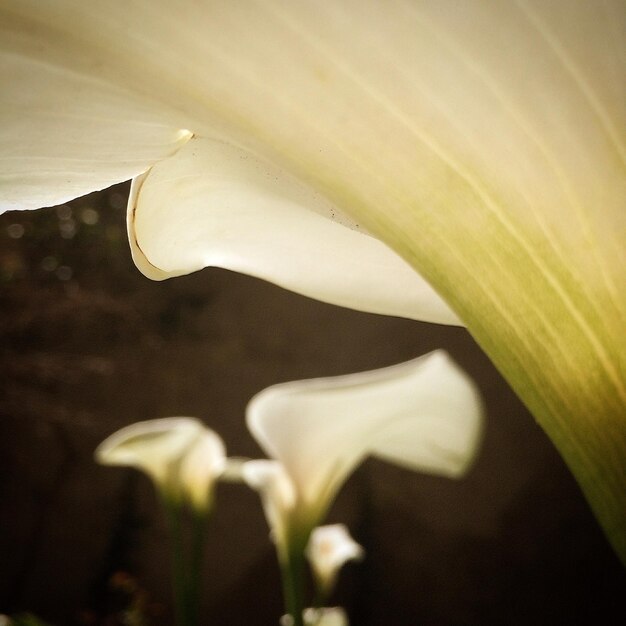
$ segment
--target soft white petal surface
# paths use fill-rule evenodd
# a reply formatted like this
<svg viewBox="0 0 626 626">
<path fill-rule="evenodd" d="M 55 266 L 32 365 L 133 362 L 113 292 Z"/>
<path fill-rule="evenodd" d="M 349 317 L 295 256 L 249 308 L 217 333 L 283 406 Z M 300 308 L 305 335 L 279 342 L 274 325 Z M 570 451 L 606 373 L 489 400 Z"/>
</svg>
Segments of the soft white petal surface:
<svg viewBox="0 0 626 626">
<path fill-rule="evenodd" d="M 248 406 L 247 420 L 250 430 L 269 456 L 281 462 L 294 484 L 299 497 L 299 506 L 310 507 L 317 513 L 322 512 L 346 477 L 367 454 L 375 454 L 406 467 L 448 476 L 461 476 L 474 458 L 480 439 L 482 420 L 481 404 L 475 386 L 444 352 L 438 351 L 406 363 L 374 371 L 331 378 L 291 382 L 268 388 L 253 398 Z"/>
<path fill-rule="evenodd" d="M 242 465 L 241 476 L 246 484 L 259 492 L 263 504 L 264 512 L 274 540 L 280 552 L 288 546 L 289 519 L 297 504 L 298 496 L 293 483 L 282 464 L 273 460 L 260 459 L 246 462 Z"/>
<path fill-rule="evenodd" d="M 222 142 L 195 138 L 173 157 L 158 164 L 134 183 L 128 214 L 129 236 L 136 265 L 150 278 L 161 279 L 195 271 L 208 266 L 217 266 L 260 277 L 297 292 L 328 302 L 362 310 L 445 323 L 459 324 L 458 318 L 426 282 L 403 260 L 378 240 L 364 233 L 329 202 L 305 187 L 284 171 L 248 152 Z"/>
<path fill-rule="evenodd" d="M 155 162 L 172 154 L 190 138 L 190 132 L 170 123 L 163 107 L 157 107 L 154 103 L 99 77 L 98 72 L 74 69 L 71 55 L 90 54 L 68 39 L 65 48 L 53 48 L 38 29 L 25 29 L 20 19 L 0 14 L 0 156 L 0 212 L 12 209 L 26 209 L 57 204 L 127 179 L 145 170 Z"/>
<path fill-rule="evenodd" d="M 185 453 L 181 461 L 178 473 L 178 479 L 181 487 L 194 507 L 199 510 L 203 510 L 210 506 L 212 501 L 214 483 L 224 470 L 226 462 L 226 451 L 222 439 L 212 430 L 205 427 L 199 437 Z"/>
<path fill-rule="evenodd" d="M 364 552 L 362 546 L 355 541 L 344 524 L 333 524 L 315 527 L 311 533 L 306 550 L 306 554 L 315 576 L 317 583 L 327 593 L 331 592 L 340 569 L 347 561 L 362 559 Z"/>
<path fill-rule="evenodd" d="M 304 611 L 303 615 L 306 626 L 348 626 L 349 622 L 346 614 L 343 608 L 339 607 L 327 607 L 319 609 L 309 608 Z"/>
<path fill-rule="evenodd" d="M 184 127 L 201 136 L 229 136 L 275 161 L 323 193 L 370 230 L 388 239 L 479 326 L 478 308 L 502 321 L 504 336 L 517 335 L 524 319 L 551 341 L 549 310 L 592 345 L 604 367 L 610 370 L 612 345 L 594 329 L 623 322 L 626 304 L 619 288 L 624 258 L 626 130 L 626 6 L 623 1 L 530 0 L 490 3 L 447 0 L 342 0 L 318 3 L 296 0 L 233 2 L 148 0 L 89 3 L 73 0 L 1 0 L 0 5 L 0 49 L 7 67 L 1 96 L 9 114 L 2 124 L 3 144 L 13 150 L 22 134 L 39 139 L 24 143 L 24 158 L 41 156 L 41 143 L 88 133 L 95 120 L 78 127 L 70 119 L 49 125 L 28 98 L 32 74 L 34 99 L 56 113 L 102 117 L 94 102 L 112 100 L 119 123 L 142 120 L 150 125 L 165 124 L 166 134 Z M 113 135 L 119 161 L 154 134 L 151 129 L 135 138 L 130 130 L 128 143 Z M 38 92 L 56 73 L 67 77 L 71 98 L 63 99 L 64 84 Z M 41 185 L 34 184 L 32 198 L 23 206 L 52 201 Z M 128 169 L 138 173 L 157 154 Z M 589 310 L 579 314 L 579 302 L 591 303 Z"/>
<path fill-rule="evenodd" d="M 178 464 L 182 456 L 202 435 L 204 428 L 201 422 L 193 418 L 183 417 L 172 417 L 134 423 L 116 432 L 103 441 L 95 451 L 96 460 L 102 464 L 134 467 L 147 473 L 158 484 L 163 486 L 169 478 L 173 466 Z"/>
</svg>

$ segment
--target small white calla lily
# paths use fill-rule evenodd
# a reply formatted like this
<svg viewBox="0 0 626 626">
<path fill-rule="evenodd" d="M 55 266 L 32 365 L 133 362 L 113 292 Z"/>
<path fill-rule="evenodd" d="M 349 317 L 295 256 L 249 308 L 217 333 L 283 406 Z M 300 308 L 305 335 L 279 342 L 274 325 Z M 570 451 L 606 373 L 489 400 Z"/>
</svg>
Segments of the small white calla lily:
<svg viewBox="0 0 626 626">
<path fill-rule="evenodd" d="M 212 500 L 213 484 L 223 469 L 225 460 L 225 451 L 223 443 L 217 434 L 207 428 L 198 419 L 187 417 L 171 417 L 135 423 L 121 429 L 104 440 L 95 451 L 95 458 L 101 464 L 133 467 L 146 473 L 154 482 L 157 488 L 165 498 L 179 501 L 184 499 L 197 509 L 203 511 L 210 507 Z"/>
<path fill-rule="evenodd" d="M 261 494 L 265 515 L 271 530 L 273 539 L 279 548 L 287 545 L 289 527 L 288 522 L 297 504 L 297 494 L 293 483 L 282 464 L 276 461 L 268 460 L 254 460 L 244 463 L 241 474 L 242 479 L 251 487 L 257 490 Z"/>
<path fill-rule="evenodd" d="M 160 488 L 164 488 L 171 480 L 172 468 L 178 465 L 185 452 L 198 440 L 204 428 L 200 421 L 190 417 L 172 417 L 134 423 L 119 430 L 103 441 L 95 451 L 95 460 L 104 465 L 115 465 L 133 467 L 145 472 Z"/>
<path fill-rule="evenodd" d="M 305 626 L 349 626 L 348 616 L 342 607 L 326 607 L 317 609 L 313 608 L 306 608 L 303 615 Z"/>
<path fill-rule="evenodd" d="M 312 569 L 317 586 L 323 596 L 327 597 L 333 590 L 340 569 L 348 561 L 361 559 L 364 555 L 364 549 L 351 536 L 345 524 L 333 524 L 316 527 L 311 533 L 305 553 Z"/>
<path fill-rule="evenodd" d="M 279 556 L 283 559 L 288 557 L 292 540 L 305 544 L 310 532 L 323 516 L 339 488 L 356 466 L 368 455 L 372 454 L 411 469 L 454 477 L 464 474 L 476 453 L 482 429 L 482 412 L 478 393 L 468 377 L 441 350 L 406 363 L 373 371 L 332 378 L 291 382 L 270 387 L 254 397 L 248 405 L 247 420 L 251 432 L 273 461 L 253 461 L 244 465 L 243 476 L 247 483 L 260 490 L 269 524 L 275 531 Z"/>
<path fill-rule="evenodd" d="M 304 610 L 302 615 L 304 626 L 348 626 L 349 622 L 345 611 L 340 607 L 335 607 L 313 608 L 311 607 Z M 294 626 L 294 619 L 289 615 L 283 615 L 280 621 L 280 626 Z"/>
<path fill-rule="evenodd" d="M 343 609 L 337 606 L 315 609 L 310 607 L 302 612 L 302 618 L 304 621 L 304 626 L 349 626 L 348 617 Z M 293 626 L 294 622 L 291 615 L 283 615 L 280 621 L 280 626 Z"/>
</svg>

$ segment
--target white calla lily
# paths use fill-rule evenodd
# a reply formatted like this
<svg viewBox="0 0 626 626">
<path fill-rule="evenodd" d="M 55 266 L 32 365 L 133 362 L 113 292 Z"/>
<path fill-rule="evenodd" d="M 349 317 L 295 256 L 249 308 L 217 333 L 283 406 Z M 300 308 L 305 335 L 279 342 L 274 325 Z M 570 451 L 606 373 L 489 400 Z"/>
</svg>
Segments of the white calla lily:
<svg viewBox="0 0 626 626">
<path fill-rule="evenodd" d="M 444 352 L 438 351 L 405 363 L 382 369 L 339 377 L 291 382 L 270 387 L 254 397 L 248 405 L 247 420 L 250 430 L 272 460 L 247 462 L 243 467 L 243 476 L 247 483 L 260 490 L 269 524 L 274 531 L 280 558 L 288 559 L 293 542 L 305 545 L 311 531 L 324 515 L 337 491 L 357 465 L 368 455 L 374 455 L 411 469 L 454 477 L 464 474 L 476 454 L 482 430 L 482 412 L 479 397 L 472 383 Z"/>
<path fill-rule="evenodd" d="M 325 599 L 331 593 L 335 585 L 338 574 L 343 565 L 351 560 L 358 560 L 364 557 L 364 549 L 352 537 L 344 524 L 334 524 L 315 527 L 311 533 L 305 553 L 311 566 L 319 592 Z"/>
<path fill-rule="evenodd" d="M 290 519 L 293 515 L 298 502 L 298 496 L 294 485 L 285 468 L 280 462 L 269 460 L 254 460 L 244 463 L 241 472 L 241 478 L 251 487 L 255 489 L 261 494 L 265 515 L 271 530 L 272 537 L 279 549 L 283 549 L 288 545 L 289 539 Z"/>
<path fill-rule="evenodd" d="M 171 476 L 184 454 L 198 439 L 203 431 L 203 426 L 198 419 L 185 417 L 173 417 L 145 421 L 134 423 L 117 431 L 105 439 L 95 451 L 95 458 L 100 464 L 133 467 L 144 472 L 161 488 L 165 488 L 171 481 Z"/>
<path fill-rule="evenodd" d="M 349 626 L 348 618 L 343 608 L 339 607 L 334 607 L 314 608 L 310 607 L 303 611 L 303 622 L 305 626 Z M 290 615 L 284 615 L 280 621 L 280 626 L 294 626 L 294 621 Z"/>
<path fill-rule="evenodd" d="M 212 511 L 215 482 L 226 466 L 225 447 L 220 437 L 196 418 L 186 417 L 171 417 L 135 423 L 123 428 L 110 436 L 99 445 L 95 452 L 96 460 L 102 464 L 134 467 L 147 473 L 152 479 L 162 499 L 172 535 L 173 591 L 177 624 L 196 624 L 199 615 L 200 581 L 206 520 Z M 182 528 L 184 505 L 190 505 L 192 510 L 190 552 L 186 551 Z"/>
<path fill-rule="evenodd" d="M 467 470 L 478 449 L 482 430 L 482 408 L 478 393 L 469 378 L 440 350 L 406 363 L 372 371 L 331 378 L 307 380 L 275 385 L 257 394 L 248 404 L 246 416 L 249 429 L 271 459 L 245 462 L 241 471 L 243 480 L 259 491 L 268 523 L 275 543 L 282 574 L 287 612 L 297 626 L 302 624 L 302 578 L 305 554 L 311 533 L 326 513 L 336 493 L 348 476 L 367 455 L 375 455 L 410 469 L 456 477 Z M 338 559 L 332 560 L 332 566 L 319 560 L 322 592 L 327 592 L 338 565 Z"/>
<path fill-rule="evenodd" d="M 227 141 L 275 164 L 386 244 L 419 271 L 466 324 L 563 454 L 618 552 L 626 560 L 626 432 L 625 291 L 622 286 L 626 254 L 626 6 L 623 0 L 516 0 L 494 3 L 447 0 L 227 1 L 112 0 L 98 4 L 64 0 L 0 0 L 0 197 L 4 208 L 27 208 L 58 201 L 139 173 L 185 144 L 190 135 Z M 162 259 L 151 243 L 164 237 L 141 225 L 143 212 L 152 213 L 139 194 L 134 232 L 157 257 L 156 272 L 179 273 L 198 267 L 206 250 L 182 237 L 193 253 L 184 266 L 175 255 Z M 399 296 L 387 310 L 383 295 L 364 294 L 365 309 L 404 315 Z M 184 205 L 185 223 L 206 234 L 206 226 L 188 218 L 199 198 Z M 316 296 L 312 276 L 304 277 L 302 292 Z M 272 278 L 266 255 L 256 274 Z M 341 302 L 358 307 L 360 296 L 351 292 Z M 292 289 L 297 281 L 281 274 L 276 280 Z M 241 255 L 227 264 L 252 263 L 252 256 Z M 333 301 L 332 289 L 324 286 L 318 297 Z M 209 211 L 217 197 L 205 198 Z M 433 319 L 431 302 L 424 318 Z"/>
<path fill-rule="evenodd" d="M 318 609 L 312 608 L 305 609 L 303 617 L 305 626 L 348 626 L 349 624 L 348 618 L 344 609 L 340 607 L 327 607 Z"/>
<path fill-rule="evenodd" d="M 95 458 L 101 464 L 133 467 L 145 472 L 154 482 L 158 490 L 167 500 L 179 501 L 187 500 L 197 511 L 206 511 L 212 504 L 214 483 L 222 471 L 225 463 L 225 448 L 219 436 L 196 419 L 188 417 L 172 417 L 134 423 L 116 432 L 103 441 L 95 451 Z"/>
</svg>

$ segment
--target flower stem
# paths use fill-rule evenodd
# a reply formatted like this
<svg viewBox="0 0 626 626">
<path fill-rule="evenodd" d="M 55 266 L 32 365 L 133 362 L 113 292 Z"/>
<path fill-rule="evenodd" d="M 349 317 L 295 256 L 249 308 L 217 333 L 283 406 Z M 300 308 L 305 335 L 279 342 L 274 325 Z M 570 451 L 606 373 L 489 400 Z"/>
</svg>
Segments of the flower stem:
<svg viewBox="0 0 626 626">
<path fill-rule="evenodd" d="M 166 498 L 164 504 L 167 515 L 171 535 L 172 561 L 172 579 L 175 613 L 175 621 L 178 626 L 193 626 L 189 620 L 188 590 L 187 579 L 187 570 L 185 561 L 183 535 L 182 534 L 182 508 L 180 503 Z"/>
<path fill-rule="evenodd" d="M 188 626 L 197 626 L 199 623 L 199 609 L 200 587 L 205 540 L 205 529 L 208 516 L 205 511 L 199 511 L 194 509 L 192 516 L 192 528 L 190 566 L 188 584 L 187 608 L 188 614 Z"/>
<path fill-rule="evenodd" d="M 291 549 L 286 558 L 281 560 L 281 569 L 285 607 L 286 613 L 292 616 L 293 626 L 304 626 L 303 617 L 303 611 L 304 607 L 303 598 L 303 585 L 304 559 L 302 550 Z"/>
<path fill-rule="evenodd" d="M 316 585 L 316 589 L 314 597 L 312 604 L 312 607 L 316 609 L 320 609 L 326 605 L 329 595 L 326 589 L 322 585 L 318 583 Z"/>
</svg>

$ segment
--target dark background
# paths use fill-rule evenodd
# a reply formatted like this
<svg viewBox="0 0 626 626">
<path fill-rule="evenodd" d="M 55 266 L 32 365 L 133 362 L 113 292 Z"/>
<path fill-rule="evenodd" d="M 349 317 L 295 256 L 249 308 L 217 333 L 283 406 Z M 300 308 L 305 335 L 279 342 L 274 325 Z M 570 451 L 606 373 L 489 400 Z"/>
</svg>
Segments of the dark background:
<svg viewBox="0 0 626 626">
<path fill-rule="evenodd" d="M 552 624 L 626 624 L 626 575 L 600 531 L 578 489 L 553 447 L 465 330 L 365 314 L 318 303 L 250 278 L 214 269 L 158 284 L 145 279 L 131 264 L 124 226 L 127 186 L 119 186 L 60 207 L 0 216 L 1 343 L 0 448 L 0 612 L 30 611 L 55 625 L 171 624 L 166 526 L 148 479 L 131 470 L 99 467 L 91 459 L 95 446 L 112 431 L 135 421 L 173 415 L 196 415 L 224 436 L 230 455 L 260 456 L 260 451 L 245 428 L 243 416 L 247 399 L 267 385 L 293 379 L 341 374 L 394 364 L 442 346 L 475 378 L 486 400 L 488 416 L 484 447 L 473 470 L 460 482 L 415 474 L 369 459 L 347 483 L 329 519 L 346 522 L 367 551 L 366 560 L 346 567 L 335 600 L 348 608 L 353 626 Z M 208 530 L 202 624 L 276 626 L 281 607 L 278 571 L 257 495 L 241 485 L 219 486 L 217 512 Z"/>
</svg>

